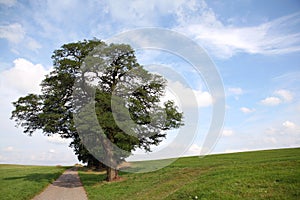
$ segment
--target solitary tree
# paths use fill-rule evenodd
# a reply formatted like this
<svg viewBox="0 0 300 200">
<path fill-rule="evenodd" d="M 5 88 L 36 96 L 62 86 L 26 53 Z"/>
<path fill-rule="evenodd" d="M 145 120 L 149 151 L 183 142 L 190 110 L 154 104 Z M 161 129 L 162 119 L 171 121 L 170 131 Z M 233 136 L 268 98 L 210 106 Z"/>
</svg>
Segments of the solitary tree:
<svg viewBox="0 0 300 200">
<path fill-rule="evenodd" d="M 142 148 L 149 152 L 151 145 L 158 145 L 166 135 L 165 131 L 173 128 L 177 128 L 183 125 L 182 121 L 183 115 L 177 109 L 172 101 L 161 102 L 161 98 L 164 94 L 166 81 L 163 77 L 148 72 L 138 63 L 131 47 L 123 44 L 114 44 L 108 45 L 98 40 L 92 40 L 63 45 L 61 49 L 54 51 L 54 69 L 42 82 L 42 94 L 30 94 L 13 103 L 15 109 L 12 113 L 12 118 L 24 128 L 24 132 L 30 135 L 37 129 L 41 129 L 45 135 L 59 134 L 62 138 L 73 138 L 71 145 L 81 160 L 97 158 L 107 166 L 107 181 L 118 179 L 118 165 L 136 149 Z"/>
</svg>

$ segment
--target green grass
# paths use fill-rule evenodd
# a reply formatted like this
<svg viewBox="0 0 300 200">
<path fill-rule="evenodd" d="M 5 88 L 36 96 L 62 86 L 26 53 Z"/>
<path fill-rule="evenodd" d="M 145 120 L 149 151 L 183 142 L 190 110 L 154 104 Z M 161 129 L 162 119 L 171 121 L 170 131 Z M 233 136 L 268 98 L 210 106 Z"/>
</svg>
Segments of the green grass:
<svg viewBox="0 0 300 200">
<path fill-rule="evenodd" d="M 0 200 L 18 200 L 29 199 L 33 198 L 36 194 L 40 193 L 48 184 L 52 182 L 59 177 L 66 168 L 64 167 L 57 167 L 51 166 L 53 167 L 43 166 L 33 166 L 11 165 L 0 165 Z"/>
<path fill-rule="evenodd" d="M 195 157 L 191 157 L 181 158 L 167 167 L 154 172 L 137 174 L 131 173 L 121 173 L 122 181 L 110 183 L 104 181 L 105 175 L 97 173 L 83 172 L 79 173 L 90 200 L 113 199 L 128 199 L 132 200 L 139 199 L 219 199 L 247 199 L 251 200 L 260 199 L 300 199 L 300 148 L 294 149 L 286 149 L 239 153 L 207 156 L 203 158 Z"/>
</svg>

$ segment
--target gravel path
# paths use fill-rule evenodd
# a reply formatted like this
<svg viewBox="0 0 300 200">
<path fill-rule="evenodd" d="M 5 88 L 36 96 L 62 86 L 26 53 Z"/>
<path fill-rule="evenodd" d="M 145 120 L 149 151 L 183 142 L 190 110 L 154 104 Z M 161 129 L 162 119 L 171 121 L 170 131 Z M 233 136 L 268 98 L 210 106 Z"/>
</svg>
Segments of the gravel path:
<svg viewBox="0 0 300 200">
<path fill-rule="evenodd" d="M 77 172 L 76 169 L 68 169 L 54 182 L 50 185 L 41 193 L 33 198 L 33 200 L 88 200 L 86 193 L 83 187 Z"/>
</svg>

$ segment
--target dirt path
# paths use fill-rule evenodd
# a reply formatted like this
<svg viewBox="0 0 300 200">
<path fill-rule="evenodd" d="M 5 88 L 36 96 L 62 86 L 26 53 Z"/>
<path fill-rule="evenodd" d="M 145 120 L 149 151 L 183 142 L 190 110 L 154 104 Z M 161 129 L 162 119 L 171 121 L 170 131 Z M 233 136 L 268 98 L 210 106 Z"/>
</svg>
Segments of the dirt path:
<svg viewBox="0 0 300 200">
<path fill-rule="evenodd" d="M 41 193 L 33 198 L 32 200 L 88 200 L 86 193 L 79 178 L 78 173 L 75 169 L 68 169 L 54 182 L 50 185 Z"/>
</svg>

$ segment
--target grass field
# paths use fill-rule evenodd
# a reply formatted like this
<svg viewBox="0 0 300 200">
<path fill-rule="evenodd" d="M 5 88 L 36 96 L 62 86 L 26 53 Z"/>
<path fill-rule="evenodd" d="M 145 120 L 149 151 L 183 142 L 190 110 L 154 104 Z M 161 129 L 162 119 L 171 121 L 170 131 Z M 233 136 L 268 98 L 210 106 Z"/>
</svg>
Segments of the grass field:
<svg viewBox="0 0 300 200">
<path fill-rule="evenodd" d="M 11 165 L 0 165 L 0 200 L 13 200 L 30 199 L 43 190 L 47 185 L 55 180 L 66 168 L 64 167 L 55 167 L 33 166 Z"/>
<path fill-rule="evenodd" d="M 195 157 L 191 157 L 181 158 L 167 167 L 153 172 L 136 174 L 132 173 L 121 173 L 122 180 L 118 182 L 108 183 L 104 180 L 105 174 L 97 172 L 88 172 L 80 171 L 80 176 L 90 200 L 113 199 L 189 199 L 279 199 L 300 199 L 300 148 L 294 149 L 286 149 L 239 153 L 207 156 L 203 158 Z M 67 167 L 20 166 L 22 165 L 0 165 L 0 200 L 30 199 L 42 191 L 45 187 L 59 176 Z M 156 165 L 159 161 L 153 161 Z M 152 161 L 146 162 L 151 165 Z M 136 166 L 141 163 L 135 163 Z"/>
<path fill-rule="evenodd" d="M 132 200 L 137 199 L 224 199 L 232 200 L 237 199 L 276 199 L 280 200 L 285 199 L 300 199 L 300 148 L 294 149 L 286 149 L 239 153 L 207 156 L 203 158 L 195 157 L 191 157 L 181 158 L 169 166 L 158 171 L 140 174 L 121 173 L 122 181 L 110 183 L 103 181 L 106 175 L 92 172 L 80 172 L 80 176 L 90 200 L 113 199 L 128 199 Z"/>
</svg>

